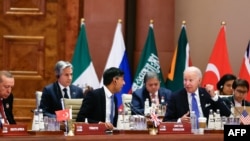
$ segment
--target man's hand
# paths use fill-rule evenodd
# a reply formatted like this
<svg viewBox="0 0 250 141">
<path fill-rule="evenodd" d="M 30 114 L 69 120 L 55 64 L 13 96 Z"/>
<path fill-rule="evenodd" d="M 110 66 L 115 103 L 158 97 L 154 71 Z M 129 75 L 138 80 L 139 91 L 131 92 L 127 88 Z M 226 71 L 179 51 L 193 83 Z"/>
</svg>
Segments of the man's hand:
<svg viewBox="0 0 250 141">
<path fill-rule="evenodd" d="M 114 127 L 112 123 L 108 122 L 99 122 L 99 124 L 105 124 L 106 129 L 111 130 L 113 130 Z"/>
<path fill-rule="evenodd" d="M 189 110 L 188 112 L 184 114 L 181 118 L 181 122 L 183 123 L 187 122 L 191 122 L 190 121 L 189 113 L 190 115 Z"/>
<path fill-rule="evenodd" d="M 214 86 L 210 84 L 206 84 L 205 87 L 206 91 L 210 94 L 211 97 L 214 97 L 216 95 L 214 91 Z"/>
</svg>

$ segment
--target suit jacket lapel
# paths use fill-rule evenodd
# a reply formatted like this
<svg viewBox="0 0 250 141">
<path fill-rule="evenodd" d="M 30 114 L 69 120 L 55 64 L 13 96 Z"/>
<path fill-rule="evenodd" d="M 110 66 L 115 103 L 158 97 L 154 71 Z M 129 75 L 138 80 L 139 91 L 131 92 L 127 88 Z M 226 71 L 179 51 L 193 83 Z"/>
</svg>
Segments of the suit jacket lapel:
<svg viewBox="0 0 250 141">
<path fill-rule="evenodd" d="M 100 115 L 104 118 L 104 122 L 105 121 L 106 113 L 106 100 L 104 88 L 101 88 L 101 92 L 100 90 L 101 94 L 100 92 L 101 106 L 102 110 L 100 110 L 105 112 Z"/>
<path fill-rule="evenodd" d="M 58 82 L 55 82 L 53 87 L 55 88 L 53 88 L 56 93 L 55 94 L 55 95 L 57 99 L 61 99 L 62 97 L 61 89 L 60 88 Z"/>
<path fill-rule="evenodd" d="M 201 104 L 202 111 L 204 111 L 205 110 L 206 100 L 204 93 L 200 90 L 202 89 L 199 89 L 200 105 Z"/>
</svg>

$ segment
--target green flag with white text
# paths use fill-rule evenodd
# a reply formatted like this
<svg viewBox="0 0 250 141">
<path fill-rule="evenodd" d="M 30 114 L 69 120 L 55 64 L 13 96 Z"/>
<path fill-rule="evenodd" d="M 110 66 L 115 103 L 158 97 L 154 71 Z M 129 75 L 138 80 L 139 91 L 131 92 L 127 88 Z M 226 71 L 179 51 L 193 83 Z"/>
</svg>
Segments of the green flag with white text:
<svg viewBox="0 0 250 141">
<path fill-rule="evenodd" d="M 153 24 L 151 23 L 149 27 L 149 29 L 147 39 L 144 48 L 140 57 L 139 63 L 137 68 L 132 86 L 132 91 L 134 91 L 137 89 L 141 88 L 143 85 L 144 75 L 145 77 L 146 72 L 148 72 L 152 71 L 158 73 L 161 82 L 161 86 L 164 87 L 165 87 L 165 85 L 161 69 L 158 56 L 157 54 L 157 50 L 155 40 L 153 28 Z"/>
<path fill-rule="evenodd" d="M 95 70 L 90 56 L 87 39 L 86 35 L 86 31 L 84 22 L 82 22 L 81 25 L 80 33 L 79 34 L 74 52 L 72 59 L 73 71 L 73 84 L 78 86 L 81 87 L 90 86 L 95 89 L 95 88 L 99 88 L 99 81 Z"/>
</svg>

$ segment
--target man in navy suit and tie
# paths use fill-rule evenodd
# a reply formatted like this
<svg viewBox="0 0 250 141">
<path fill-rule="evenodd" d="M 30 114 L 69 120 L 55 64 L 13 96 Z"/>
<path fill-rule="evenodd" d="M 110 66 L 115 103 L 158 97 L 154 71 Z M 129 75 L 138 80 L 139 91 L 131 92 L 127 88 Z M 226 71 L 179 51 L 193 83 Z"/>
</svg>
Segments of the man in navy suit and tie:
<svg viewBox="0 0 250 141">
<path fill-rule="evenodd" d="M 118 68 L 113 67 L 106 69 L 103 75 L 103 82 L 104 86 L 100 88 L 90 91 L 86 94 L 76 120 L 78 122 L 84 122 L 86 118 L 87 119 L 89 124 L 90 123 L 94 123 L 105 124 L 106 128 L 110 130 L 112 130 L 117 124 L 118 115 L 117 98 L 115 95 L 116 93 L 120 92 L 122 88 L 125 83 L 124 78 L 124 72 Z"/>
<path fill-rule="evenodd" d="M 164 100 L 164 104 L 167 104 L 170 98 L 171 92 L 170 90 L 162 87 L 160 87 L 160 82 L 158 74 L 155 72 L 147 72 L 144 77 L 144 86 L 141 88 L 136 90 L 132 93 L 131 110 L 133 115 L 139 114 L 140 115 L 144 115 L 144 104 L 146 99 L 148 98 L 149 100 L 149 106 L 152 106 L 152 103 L 155 103 L 157 107 L 160 103 L 161 105 L 161 101 L 162 97 Z"/>
<path fill-rule="evenodd" d="M 62 110 L 62 107 L 61 98 L 73 98 L 71 99 L 78 98 L 83 98 L 84 96 L 83 91 L 80 87 L 73 85 L 72 84 L 72 80 L 73 68 L 72 64 L 66 61 L 58 61 L 55 66 L 55 73 L 57 80 L 57 81 L 48 85 L 44 87 L 42 94 L 41 100 L 39 108 L 43 109 L 44 115 L 45 116 L 52 117 L 56 117 L 55 111 L 60 110 Z"/>
<path fill-rule="evenodd" d="M 199 68 L 192 66 L 184 70 L 184 88 L 181 89 L 177 91 L 172 94 L 168 104 L 168 108 L 164 118 L 163 121 L 186 122 L 190 122 L 190 111 L 194 110 L 192 107 L 192 96 L 193 94 L 197 102 L 197 105 L 199 117 L 206 117 L 208 120 L 209 111 L 211 108 L 214 112 L 218 109 L 220 109 L 220 112 L 221 116 L 229 116 L 231 113 L 229 108 L 225 105 L 223 101 L 219 96 L 214 93 L 214 90 L 213 85 L 207 84 L 204 89 L 200 87 L 200 84 L 202 80 L 202 74 Z"/>
</svg>

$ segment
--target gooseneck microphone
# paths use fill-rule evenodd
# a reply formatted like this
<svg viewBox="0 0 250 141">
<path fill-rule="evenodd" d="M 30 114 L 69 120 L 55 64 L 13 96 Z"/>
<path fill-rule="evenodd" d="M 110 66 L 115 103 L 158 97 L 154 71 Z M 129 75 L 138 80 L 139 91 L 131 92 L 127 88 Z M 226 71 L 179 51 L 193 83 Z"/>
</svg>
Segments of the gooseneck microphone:
<svg viewBox="0 0 250 141">
<path fill-rule="evenodd" d="M 143 115 L 144 117 L 144 114 L 137 110 L 132 104 L 133 103 L 125 103 L 125 106 L 131 109 L 131 111 L 137 115 Z"/>
</svg>

